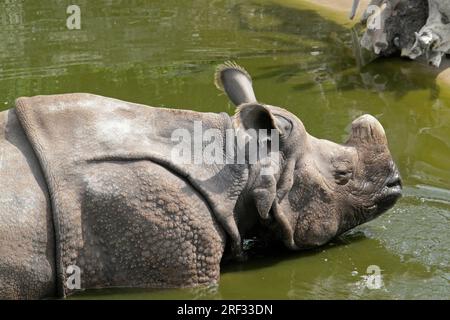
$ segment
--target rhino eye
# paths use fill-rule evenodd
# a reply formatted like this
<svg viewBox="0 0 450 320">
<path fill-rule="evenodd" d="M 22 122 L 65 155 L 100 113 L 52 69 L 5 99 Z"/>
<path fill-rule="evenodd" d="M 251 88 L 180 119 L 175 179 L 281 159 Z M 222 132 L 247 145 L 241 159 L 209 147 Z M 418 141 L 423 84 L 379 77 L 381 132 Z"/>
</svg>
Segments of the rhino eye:
<svg viewBox="0 0 450 320">
<path fill-rule="evenodd" d="M 336 170 L 334 176 L 336 183 L 340 185 L 344 185 L 348 183 L 348 181 L 352 178 L 352 174 L 353 175 L 351 170 Z"/>
</svg>

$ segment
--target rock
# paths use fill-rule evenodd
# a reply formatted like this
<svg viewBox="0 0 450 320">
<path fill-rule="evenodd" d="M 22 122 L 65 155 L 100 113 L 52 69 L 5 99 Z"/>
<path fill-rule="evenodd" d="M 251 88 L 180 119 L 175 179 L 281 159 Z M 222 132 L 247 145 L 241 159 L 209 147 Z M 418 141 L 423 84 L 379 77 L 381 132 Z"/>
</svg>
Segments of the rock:
<svg viewBox="0 0 450 320">
<path fill-rule="evenodd" d="M 431 65 L 439 67 L 443 57 L 446 53 L 450 53 L 450 2 L 446 0 L 372 0 L 365 11 L 361 20 L 362 24 L 367 28 L 360 42 L 361 46 L 373 52 L 379 56 L 390 56 L 399 54 L 414 59 L 423 56 Z M 355 0 L 350 17 L 354 16 L 359 0 Z"/>
</svg>

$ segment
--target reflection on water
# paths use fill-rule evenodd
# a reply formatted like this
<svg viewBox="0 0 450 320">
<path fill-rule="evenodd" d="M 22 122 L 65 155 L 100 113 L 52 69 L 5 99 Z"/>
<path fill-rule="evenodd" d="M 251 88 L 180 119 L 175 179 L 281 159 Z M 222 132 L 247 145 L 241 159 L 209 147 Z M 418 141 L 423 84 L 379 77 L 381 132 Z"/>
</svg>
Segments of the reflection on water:
<svg viewBox="0 0 450 320">
<path fill-rule="evenodd" d="M 340 142 L 345 141 L 351 120 L 364 113 L 373 114 L 383 123 L 388 136 L 391 150 L 398 164 L 406 185 L 406 195 L 392 211 L 338 239 L 335 243 L 311 252 L 257 257 L 244 264 L 224 266 L 220 286 L 190 290 L 143 291 L 139 290 L 95 291 L 82 297 L 135 298 L 378 298 L 450 298 L 449 280 L 450 150 L 450 93 L 436 86 L 433 75 L 417 64 L 402 60 L 378 60 L 358 70 L 352 51 L 350 31 L 331 21 L 325 20 L 313 11 L 283 6 L 282 1 L 200 0 L 183 3 L 174 0 L 136 1 L 105 0 L 101 1 L 78 0 L 82 15 L 82 30 L 66 30 L 66 4 L 56 0 L 41 2 L 24 0 L 0 2 L 0 110 L 12 107 L 15 98 L 26 95 L 72 92 L 90 92 L 150 105 L 188 108 L 200 111 L 233 111 L 223 96 L 219 94 L 212 84 L 214 65 L 232 58 L 246 67 L 254 77 L 254 83 L 258 98 L 263 102 L 286 107 L 301 118 L 309 132 L 317 136 Z M 368 290 L 363 281 L 366 267 L 373 264 L 379 265 L 383 271 L 384 288 L 380 290 Z"/>
</svg>

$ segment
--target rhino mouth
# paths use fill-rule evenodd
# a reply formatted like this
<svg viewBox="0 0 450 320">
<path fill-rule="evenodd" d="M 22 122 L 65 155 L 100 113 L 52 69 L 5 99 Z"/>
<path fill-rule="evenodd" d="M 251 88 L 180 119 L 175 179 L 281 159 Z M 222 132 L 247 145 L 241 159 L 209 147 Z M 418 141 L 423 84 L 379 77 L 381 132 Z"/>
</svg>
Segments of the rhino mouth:
<svg viewBox="0 0 450 320">
<path fill-rule="evenodd" d="M 363 208 L 362 215 L 362 221 L 358 224 L 362 224 L 372 220 L 393 207 L 402 195 L 402 189 L 403 187 L 401 179 L 399 175 L 395 175 L 395 176 L 387 180 L 384 187 L 374 200 L 372 205 Z"/>
<path fill-rule="evenodd" d="M 402 195 L 402 183 L 401 179 L 398 175 L 388 180 L 382 193 L 377 202 L 378 213 L 386 212 L 385 211 L 393 207 L 397 201 Z"/>
</svg>

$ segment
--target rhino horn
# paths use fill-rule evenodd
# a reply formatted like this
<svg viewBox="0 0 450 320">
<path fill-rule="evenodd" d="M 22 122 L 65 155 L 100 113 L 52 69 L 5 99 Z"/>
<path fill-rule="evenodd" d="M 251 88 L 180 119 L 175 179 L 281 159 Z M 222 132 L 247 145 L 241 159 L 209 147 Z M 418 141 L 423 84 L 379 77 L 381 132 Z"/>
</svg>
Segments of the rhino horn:
<svg viewBox="0 0 450 320">
<path fill-rule="evenodd" d="M 222 64 L 217 67 L 215 75 L 215 84 L 218 89 L 225 92 L 234 105 L 238 106 L 245 103 L 256 103 L 257 101 L 253 89 L 251 76 L 249 74 L 246 70 L 235 63 L 229 61 Z"/>
<path fill-rule="evenodd" d="M 374 117 L 370 115 L 366 114 L 359 117 L 352 122 L 352 131 L 349 139 L 347 143 L 355 145 L 356 144 L 383 145 L 387 145 L 387 140 L 385 132 L 382 126 L 378 120 Z"/>
</svg>

